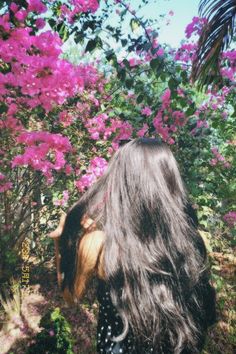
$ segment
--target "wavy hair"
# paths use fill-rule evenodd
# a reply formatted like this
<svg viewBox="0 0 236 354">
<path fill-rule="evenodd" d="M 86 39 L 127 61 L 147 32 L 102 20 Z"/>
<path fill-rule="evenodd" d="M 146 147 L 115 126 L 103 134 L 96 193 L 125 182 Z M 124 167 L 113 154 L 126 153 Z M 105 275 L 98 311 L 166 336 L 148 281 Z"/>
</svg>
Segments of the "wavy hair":
<svg viewBox="0 0 236 354">
<path fill-rule="evenodd" d="M 202 348 L 207 327 L 215 321 L 215 305 L 214 290 L 209 284 L 209 275 L 206 264 L 206 249 L 197 229 L 197 219 L 191 206 L 175 159 L 169 147 L 164 143 L 152 138 L 137 138 L 122 146 L 112 157 L 105 173 L 80 199 L 69 211 L 60 242 L 61 258 L 61 272 L 64 273 L 63 288 L 68 287 L 72 294 L 76 293 L 74 286 L 76 276 L 77 256 L 76 250 L 81 236 L 81 219 L 84 214 L 89 215 L 106 235 L 104 247 L 104 267 L 106 282 L 110 285 L 112 301 L 123 321 L 123 332 L 115 340 L 119 341 L 124 338 L 129 330 L 134 334 L 138 345 L 145 342 L 151 343 L 155 353 L 198 353 Z"/>
</svg>

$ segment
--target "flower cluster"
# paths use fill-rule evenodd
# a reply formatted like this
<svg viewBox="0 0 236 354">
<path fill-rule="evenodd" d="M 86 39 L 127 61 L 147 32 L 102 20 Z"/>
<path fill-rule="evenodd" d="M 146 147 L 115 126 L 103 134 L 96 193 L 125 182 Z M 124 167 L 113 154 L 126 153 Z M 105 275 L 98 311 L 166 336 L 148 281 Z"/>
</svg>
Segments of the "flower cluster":
<svg viewBox="0 0 236 354">
<path fill-rule="evenodd" d="M 12 88 L 22 95 L 21 102 L 31 108 L 41 105 L 46 111 L 50 111 L 55 105 L 61 105 L 69 98 L 83 91 L 84 87 L 89 84 L 94 85 L 98 79 L 98 74 L 95 68 L 90 65 L 81 65 L 76 67 L 66 60 L 60 58 L 62 42 L 58 34 L 51 31 L 47 31 L 37 35 L 33 35 L 30 28 L 14 28 L 11 32 L 7 40 L 0 39 L 0 59 L 12 67 L 10 72 L 0 76 L 0 95 L 5 96 L 12 95 Z"/>
<path fill-rule="evenodd" d="M 98 157 L 96 157 L 90 161 L 90 164 L 86 172 L 79 180 L 75 182 L 75 186 L 77 187 L 80 192 L 82 192 L 87 188 L 91 186 L 97 179 L 98 177 L 102 176 L 104 172 L 107 167 L 107 162 L 104 158 Z"/>
<path fill-rule="evenodd" d="M 36 170 L 41 171 L 46 178 L 47 178 L 48 182 L 52 182 L 52 171 L 54 170 L 58 171 L 62 169 L 66 166 L 65 154 L 71 151 L 71 145 L 68 138 L 64 137 L 60 134 L 54 134 L 47 132 L 40 131 L 42 132 L 25 132 L 19 135 L 18 139 L 18 143 L 25 145 L 25 149 L 23 154 L 15 156 L 12 161 L 12 167 L 19 166 L 29 166 Z"/>
<path fill-rule="evenodd" d="M 115 150 L 118 148 L 120 140 L 124 140 L 129 139 L 132 135 L 133 129 L 132 125 L 128 122 L 121 121 L 120 119 L 109 118 L 108 114 L 103 113 L 85 121 L 85 127 L 87 128 L 90 135 L 91 139 L 96 140 L 102 139 L 106 140 L 112 136 L 112 134 L 116 136 L 114 138 L 112 141 L 112 145 Z"/>
<path fill-rule="evenodd" d="M 65 206 L 67 203 L 69 199 L 69 194 L 68 190 L 64 190 L 62 193 L 62 198 L 57 198 L 59 199 L 54 200 L 53 204 L 56 206 Z"/>
<path fill-rule="evenodd" d="M 187 63 L 191 62 L 194 60 L 197 47 L 198 46 L 194 43 L 183 43 L 178 49 L 176 52 L 175 56 L 175 60 L 182 61 L 180 62 Z"/>
<path fill-rule="evenodd" d="M 76 15 L 83 13 L 91 12 L 92 13 L 96 12 L 99 6 L 99 2 L 96 0 L 69 0 L 66 4 L 62 4 L 60 7 L 61 16 L 60 16 L 62 20 L 66 19 L 69 23 L 73 23 Z"/>
<path fill-rule="evenodd" d="M 225 157 L 220 154 L 218 150 L 219 149 L 215 147 L 214 146 L 211 150 L 214 156 L 215 156 L 214 158 L 210 160 L 210 165 L 213 166 L 217 165 L 219 163 L 224 164 L 222 165 L 226 168 L 230 168 L 231 166 L 231 164 L 225 160 Z"/>
<path fill-rule="evenodd" d="M 0 171 L 0 193 L 2 193 L 12 188 L 13 185 L 12 182 L 8 181 L 6 176 L 2 173 Z"/>
<path fill-rule="evenodd" d="M 175 141 L 172 136 L 172 133 L 175 133 L 177 131 L 178 127 L 181 127 L 185 125 L 187 121 L 187 119 L 184 112 L 182 111 L 177 110 L 173 111 L 173 110 L 170 105 L 171 105 L 171 93 L 170 89 L 166 89 L 164 93 L 161 98 L 162 104 L 153 120 L 153 124 L 155 128 L 157 133 L 161 136 L 163 140 L 170 144 L 174 144 Z"/>
<path fill-rule="evenodd" d="M 226 223 L 227 223 L 229 227 L 233 228 L 236 224 L 236 211 L 232 211 L 228 212 L 227 214 L 225 214 L 223 218 Z"/>
<path fill-rule="evenodd" d="M 189 24 L 187 26 L 185 30 L 186 38 L 190 38 L 193 34 L 200 36 L 204 26 L 205 26 L 207 22 L 207 18 L 193 17 L 192 22 Z"/>
</svg>

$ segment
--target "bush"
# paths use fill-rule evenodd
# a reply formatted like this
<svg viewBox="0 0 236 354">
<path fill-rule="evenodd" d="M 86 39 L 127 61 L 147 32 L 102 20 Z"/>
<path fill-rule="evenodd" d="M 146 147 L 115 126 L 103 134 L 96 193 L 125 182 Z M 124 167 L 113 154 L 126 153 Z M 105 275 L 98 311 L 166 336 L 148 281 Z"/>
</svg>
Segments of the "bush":
<svg viewBox="0 0 236 354">
<path fill-rule="evenodd" d="M 34 343 L 28 348 L 27 354 L 74 354 L 72 347 L 74 342 L 71 333 L 70 325 L 69 324 L 60 312 L 60 308 L 56 308 L 53 310 L 49 310 L 42 318 L 40 322 L 40 327 L 42 327 L 42 331 L 36 335 L 33 341 Z"/>
</svg>

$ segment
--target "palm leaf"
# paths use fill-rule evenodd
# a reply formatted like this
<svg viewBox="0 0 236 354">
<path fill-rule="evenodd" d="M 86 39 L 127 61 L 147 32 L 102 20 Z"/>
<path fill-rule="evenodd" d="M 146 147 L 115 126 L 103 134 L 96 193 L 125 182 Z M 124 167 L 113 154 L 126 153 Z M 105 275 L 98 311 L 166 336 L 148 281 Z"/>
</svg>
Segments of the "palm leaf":
<svg viewBox="0 0 236 354">
<path fill-rule="evenodd" d="M 207 85 L 213 83 L 221 82 L 220 67 L 220 59 L 222 51 L 229 47 L 231 41 L 236 33 L 236 0 L 201 0 L 199 7 L 199 16 L 207 18 L 208 22 L 204 27 L 198 43 L 198 48 L 192 69 L 192 77 L 193 81 L 198 80 L 198 86 L 202 88 Z"/>
</svg>

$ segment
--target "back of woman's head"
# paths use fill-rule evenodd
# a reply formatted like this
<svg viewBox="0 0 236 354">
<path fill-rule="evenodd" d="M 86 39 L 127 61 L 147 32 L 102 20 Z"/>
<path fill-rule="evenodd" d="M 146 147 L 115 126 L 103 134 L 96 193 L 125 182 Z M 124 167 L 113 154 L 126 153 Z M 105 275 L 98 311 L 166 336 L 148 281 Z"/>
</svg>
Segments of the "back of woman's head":
<svg viewBox="0 0 236 354">
<path fill-rule="evenodd" d="M 95 220 L 99 228 L 105 232 L 106 238 L 104 249 L 104 269 L 107 281 L 111 288 L 111 298 L 123 321 L 124 327 L 123 333 L 117 340 L 124 338 L 129 329 L 133 332 L 138 342 L 150 341 L 156 352 L 171 353 L 177 354 L 187 348 L 189 353 L 197 353 L 204 336 L 204 331 L 207 326 L 206 315 L 204 308 L 204 288 L 207 283 L 207 276 L 205 266 L 205 247 L 189 215 L 189 206 L 185 189 L 174 157 L 168 146 L 156 139 L 144 138 L 139 138 L 131 141 L 119 149 L 113 156 L 105 173 L 82 197 L 69 213 L 67 222 L 62 236 L 62 270 L 65 274 L 64 286 L 68 286 L 73 290 L 73 284 L 76 274 L 76 256 L 73 260 L 69 270 L 63 250 L 67 255 L 69 238 L 71 238 L 70 243 L 76 247 L 79 233 L 79 227 L 69 235 L 67 228 L 72 214 L 82 215 L 81 209 Z"/>
</svg>

